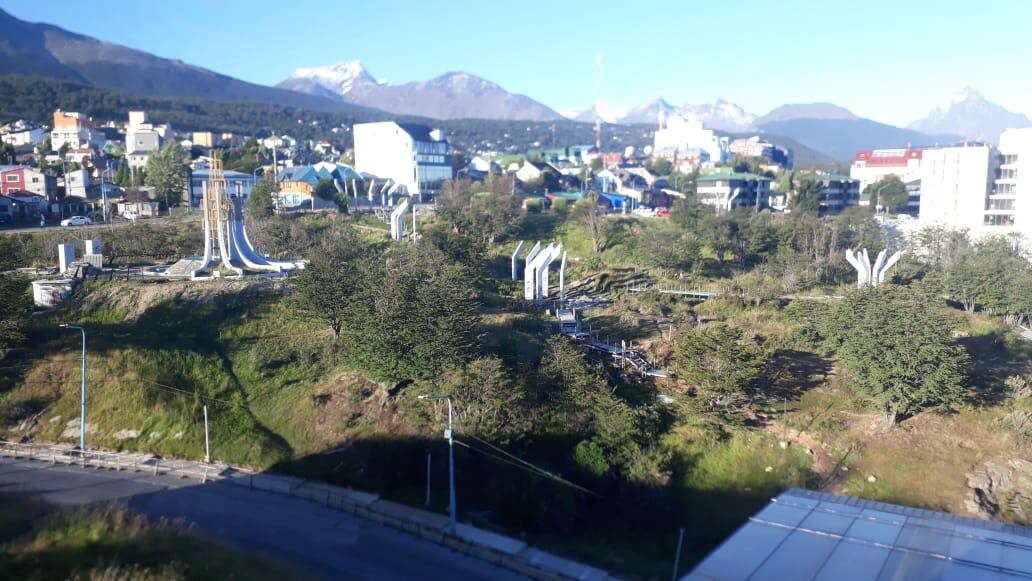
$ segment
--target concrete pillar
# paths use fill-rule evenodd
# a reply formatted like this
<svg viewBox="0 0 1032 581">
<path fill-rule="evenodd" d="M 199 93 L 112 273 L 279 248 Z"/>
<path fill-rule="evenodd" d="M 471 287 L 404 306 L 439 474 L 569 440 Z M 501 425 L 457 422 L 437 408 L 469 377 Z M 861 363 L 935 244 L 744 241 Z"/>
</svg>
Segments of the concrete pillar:
<svg viewBox="0 0 1032 581">
<path fill-rule="evenodd" d="M 75 260 L 75 252 L 74 245 L 70 244 L 60 244 L 58 248 L 59 268 L 61 273 L 67 272 L 68 268 Z"/>
<path fill-rule="evenodd" d="M 518 244 L 516 248 L 511 257 L 511 281 L 518 281 L 519 267 L 519 256 L 522 250 L 525 242 L 521 240 Z"/>
</svg>

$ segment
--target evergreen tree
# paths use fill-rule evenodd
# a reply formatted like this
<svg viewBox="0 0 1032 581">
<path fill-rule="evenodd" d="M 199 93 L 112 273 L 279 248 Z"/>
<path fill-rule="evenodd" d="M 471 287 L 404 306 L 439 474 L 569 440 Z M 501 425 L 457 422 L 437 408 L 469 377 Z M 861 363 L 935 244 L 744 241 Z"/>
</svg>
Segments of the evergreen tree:
<svg viewBox="0 0 1032 581">
<path fill-rule="evenodd" d="M 186 192 L 186 155 L 178 142 L 172 141 L 167 144 L 158 151 L 151 154 L 146 165 L 145 180 L 146 185 L 154 188 L 154 197 L 159 200 L 163 200 L 170 213 L 173 205 L 178 205 Z"/>
<path fill-rule="evenodd" d="M 928 407 L 948 407 L 960 401 L 965 392 L 965 369 L 969 359 L 965 349 L 954 341 L 952 325 L 942 306 L 926 292 L 906 287 L 883 287 L 858 289 L 836 305 L 824 334 L 850 372 L 852 386 L 859 392 L 871 398 L 884 412 L 888 423 L 911 416 Z"/>
</svg>

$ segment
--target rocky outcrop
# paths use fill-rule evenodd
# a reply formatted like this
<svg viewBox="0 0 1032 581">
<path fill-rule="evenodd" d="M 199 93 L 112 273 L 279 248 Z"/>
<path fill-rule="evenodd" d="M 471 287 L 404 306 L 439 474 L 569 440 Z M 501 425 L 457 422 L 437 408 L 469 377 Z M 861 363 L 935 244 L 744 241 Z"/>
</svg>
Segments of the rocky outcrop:
<svg viewBox="0 0 1032 581">
<path fill-rule="evenodd" d="M 970 512 L 993 518 L 1003 518 L 1026 524 L 1032 523 L 1032 461 L 1021 459 L 1014 459 L 1006 461 L 996 460 L 986 462 L 967 475 L 967 484 L 970 490 L 969 495 L 965 502 L 966 507 Z"/>
</svg>

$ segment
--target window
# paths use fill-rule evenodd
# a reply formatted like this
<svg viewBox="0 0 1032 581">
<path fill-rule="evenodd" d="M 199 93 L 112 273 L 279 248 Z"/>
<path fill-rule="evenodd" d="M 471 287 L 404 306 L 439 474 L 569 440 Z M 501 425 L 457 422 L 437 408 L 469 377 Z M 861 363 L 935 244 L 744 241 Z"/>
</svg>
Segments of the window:
<svg viewBox="0 0 1032 581">
<path fill-rule="evenodd" d="M 20 176 L 16 174 L 8 174 L 6 177 L 6 181 L 9 182 L 19 182 L 20 180 Z"/>
<path fill-rule="evenodd" d="M 1002 211 L 1014 210 L 1015 200 L 1011 199 L 994 199 L 988 201 L 986 210 L 1004 210 Z"/>
<path fill-rule="evenodd" d="M 984 225 L 989 226 L 1014 226 L 1014 215 L 1009 214 L 1007 215 L 986 215 L 984 219 Z"/>
<path fill-rule="evenodd" d="M 40 182 L 40 178 L 38 177 L 33 177 L 32 179 L 32 183 L 38 183 Z"/>
</svg>

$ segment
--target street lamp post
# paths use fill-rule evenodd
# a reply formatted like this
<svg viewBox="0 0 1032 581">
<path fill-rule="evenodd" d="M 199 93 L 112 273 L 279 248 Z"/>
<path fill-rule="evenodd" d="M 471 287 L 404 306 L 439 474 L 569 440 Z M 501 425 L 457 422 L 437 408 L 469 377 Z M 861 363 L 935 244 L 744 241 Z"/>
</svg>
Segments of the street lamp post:
<svg viewBox="0 0 1032 581">
<path fill-rule="evenodd" d="M 444 435 L 448 442 L 449 450 L 449 489 L 450 521 L 449 525 L 451 534 L 453 535 L 457 534 L 457 514 L 454 463 L 454 451 L 453 428 L 452 422 L 453 418 L 452 403 L 450 396 L 442 396 L 425 394 L 418 396 L 418 399 L 424 400 L 437 401 L 442 400 L 446 401 L 448 409 L 448 426 L 444 433 Z"/>
<path fill-rule="evenodd" d="M 881 201 L 881 191 L 891 184 L 884 184 L 878 188 L 875 193 L 877 198 L 876 207 L 876 213 L 881 213 L 883 207 Z"/>
<path fill-rule="evenodd" d="M 80 453 L 85 452 L 86 447 L 85 443 L 86 435 L 86 376 L 87 371 L 86 346 L 86 335 L 84 327 L 67 324 L 61 324 L 60 327 L 68 329 L 79 330 L 82 335 L 82 357 L 81 380 L 81 403 L 80 426 Z"/>
</svg>

